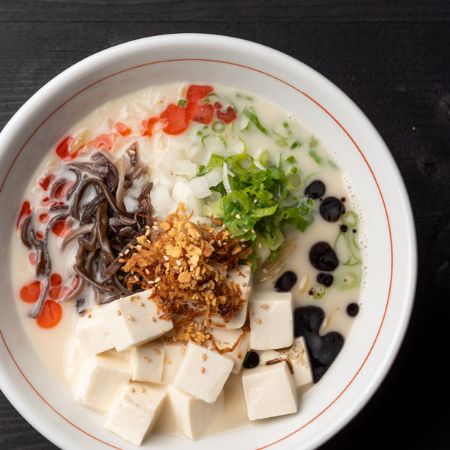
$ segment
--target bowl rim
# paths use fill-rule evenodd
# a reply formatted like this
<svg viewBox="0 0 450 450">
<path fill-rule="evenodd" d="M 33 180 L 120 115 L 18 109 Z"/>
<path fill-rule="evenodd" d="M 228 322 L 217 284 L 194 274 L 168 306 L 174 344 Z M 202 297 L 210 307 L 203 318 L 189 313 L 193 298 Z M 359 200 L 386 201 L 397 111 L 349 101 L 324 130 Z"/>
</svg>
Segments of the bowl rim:
<svg viewBox="0 0 450 450">
<path fill-rule="evenodd" d="M 139 44 L 164 45 L 181 39 L 202 40 L 206 37 L 213 44 L 244 46 L 269 54 L 276 54 L 285 60 L 286 64 L 299 65 L 317 79 L 331 87 L 338 94 L 340 102 L 346 102 L 345 106 L 362 119 L 372 138 L 377 141 L 377 146 L 395 174 L 395 178 L 404 209 L 403 217 L 406 226 L 407 244 L 412 257 L 407 275 L 408 282 L 403 297 L 404 309 L 395 329 L 395 340 L 382 359 L 378 372 L 371 375 L 368 387 L 355 404 L 330 427 L 322 431 L 313 444 L 316 446 L 322 444 L 346 425 L 365 405 L 382 382 L 391 366 L 404 338 L 413 307 L 417 273 L 417 248 L 414 222 L 411 205 L 401 174 L 388 148 L 377 131 L 366 116 L 352 100 L 329 80 L 315 70 L 294 58 L 272 48 L 246 40 L 221 35 L 194 33 L 184 33 L 154 36 L 138 39 L 114 46 L 94 54 L 69 67 L 44 85 L 13 115 L 0 134 L 0 152 L 4 142 L 14 134 L 14 130 L 21 127 L 44 99 L 58 91 L 68 80 L 92 71 L 93 63 L 100 65 L 109 61 L 116 54 Z M 25 419 L 35 428 L 52 442 L 63 448 L 66 443 L 63 436 L 47 426 L 34 411 L 27 408 L 26 398 L 8 377 L 5 370 L 0 367 L 0 388 L 8 399 Z M 331 113 L 315 99 L 288 82 L 270 73 L 237 63 L 232 63 L 270 76 L 284 83 L 305 95 L 327 113 L 347 135 L 365 160 L 364 155 L 351 135 Z M 36 393 L 52 410 L 82 432 L 111 447 L 116 448 L 83 430 L 71 422 L 47 402 L 28 380 L 15 360 L 0 330 L 2 341 L 18 370 Z M 38 125 L 20 149 L 25 147 L 36 131 L 58 110 L 75 96 L 105 79 L 118 74 L 114 72 L 81 89 L 65 101 Z M 308 424 L 260 448 L 270 447 L 292 435 Z M 21 152 L 21 149 L 17 154 L 0 186 L 0 193 L 11 169 Z M 364 360 L 360 368 L 341 394 L 348 388 L 360 371 L 366 360 Z M 196 60 L 196 58 L 180 58 L 179 60 Z M 382 197 L 377 178 L 373 176 Z M 372 348 L 375 344 L 382 325 L 373 343 Z M 333 404 L 337 397 L 321 414 Z M 385 204 L 384 206 L 387 218 L 388 214 Z"/>
</svg>

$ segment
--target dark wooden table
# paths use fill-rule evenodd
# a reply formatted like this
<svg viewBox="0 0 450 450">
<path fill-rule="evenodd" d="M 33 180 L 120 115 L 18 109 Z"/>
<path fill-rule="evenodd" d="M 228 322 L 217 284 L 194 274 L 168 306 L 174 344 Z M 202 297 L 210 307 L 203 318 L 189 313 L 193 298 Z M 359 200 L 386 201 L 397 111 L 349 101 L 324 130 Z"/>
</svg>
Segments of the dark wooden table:
<svg viewBox="0 0 450 450">
<path fill-rule="evenodd" d="M 419 243 L 419 281 L 412 321 L 402 348 L 392 369 L 381 387 L 363 411 L 322 449 L 450 449 L 450 399 L 449 376 L 443 365 L 444 358 L 449 358 L 450 323 L 450 3 L 445 1 L 309 0 L 211 0 L 207 1 L 169 0 L 134 1 L 80 0 L 0 0 L 0 128 L 37 89 L 62 70 L 90 54 L 119 43 L 146 36 L 169 33 L 199 32 L 229 35 L 260 42 L 294 56 L 324 74 L 346 92 L 370 118 L 388 144 L 404 177 L 414 208 Z M 0 450 L 49 449 L 56 448 L 24 421 L 0 393 Z"/>
</svg>

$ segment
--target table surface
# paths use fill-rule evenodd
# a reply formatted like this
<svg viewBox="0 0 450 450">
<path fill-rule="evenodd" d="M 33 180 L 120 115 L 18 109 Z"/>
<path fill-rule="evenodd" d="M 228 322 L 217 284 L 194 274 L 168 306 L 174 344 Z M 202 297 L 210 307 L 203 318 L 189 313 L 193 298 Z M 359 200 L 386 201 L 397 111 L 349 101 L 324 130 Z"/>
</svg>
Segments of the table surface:
<svg viewBox="0 0 450 450">
<path fill-rule="evenodd" d="M 152 0 L 148 1 L 104 0 L 0 0 L 0 129 L 24 102 L 41 86 L 64 69 L 92 53 L 123 42 L 150 35 L 185 32 L 201 32 L 235 36 L 259 42 L 287 53 L 309 65 L 330 79 L 353 99 L 369 117 L 389 146 L 404 178 L 412 201 L 418 234 L 419 262 L 418 288 L 412 320 L 401 350 L 388 376 L 370 402 L 350 424 L 325 445 L 322 449 L 385 448 L 387 439 L 394 435 L 396 449 L 450 449 L 450 409 L 448 375 L 440 360 L 448 354 L 450 297 L 450 3 L 444 1 L 310 0 L 232 0 L 224 1 Z M 56 448 L 25 422 L 0 393 L 0 446 L 1 450 L 48 449 Z"/>
</svg>

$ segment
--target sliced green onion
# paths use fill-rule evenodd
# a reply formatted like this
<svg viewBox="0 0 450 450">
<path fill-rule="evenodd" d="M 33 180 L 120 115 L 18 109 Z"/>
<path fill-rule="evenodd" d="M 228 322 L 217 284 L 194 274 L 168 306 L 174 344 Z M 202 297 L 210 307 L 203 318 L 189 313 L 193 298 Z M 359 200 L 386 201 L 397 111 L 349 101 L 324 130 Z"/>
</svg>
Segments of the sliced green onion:
<svg viewBox="0 0 450 450">
<path fill-rule="evenodd" d="M 297 148 L 301 146 L 301 142 L 299 140 L 295 140 L 290 146 L 290 150 L 291 148 L 292 150 Z"/>
<path fill-rule="evenodd" d="M 287 162 L 291 164 L 295 164 L 297 163 L 297 159 L 293 156 L 289 156 L 286 160 Z"/>
<path fill-rule="evenodd" d="M 332 168 L 337 169 L 338 169 L 338 167 L 336 163 L 333 160 L 329 159 L 327 161 Z"/>
<path fill-rule="evenodd" d="M 313 136 L 310 141 L 309 146 L 311 148 L 316 148 L 318 145 L 319 143 Z"/>
<path fill-rule="evenodd" d="M 212 126 L 212 130 L 217 133 L 220 133 L 224 131 L 225 129 L 225 125 L 223 121 L 218 121 L 220 120 L 213 122 Z"/>
<path fill-rule="evenodd" d="M 278 139 L 277 138 L 276 142 L 279 147 L 283 147 L 283 148 L 288 146 L 288 142 L 284 139 L 280 139 L 282 138 Z"/>
<path fill-rule="evenodd" d="M 358 226 L 359 222 L 359 218 L 358 216 L 353 210 L 349 210 L 341 217 L 341 221 L 342 223 L 350 228 L 354 228 Z"/>
<path fill-rule="evenodd" d="M 322 159 L 321 157 L 317 152 L 317 151 L 312 148 L 310 148 L 308 153 L 311 158 L 319 165 L 323 164 L 322 163 Z"/>
<path fill-rule="evenodd" d="M 181 107 L 185 107 L 187 104 L 187 100 L 185 99 L 180 99 L 177 104 L 177 105 Z"/>
<path fill-rule="evenodd" d="M 235 95 L 237 98 L 243 99 L 241 98 L 248 100 L 248 101 L 252 101 L 254 100 L 253 97 L 252 97 L 248 95 L 243 94 L 239 92 L 235 93 Z"/>
<path fill-rule="evenodd" d="M 270 167 L 272 164 L 270 154 L 270 153 L 267 149 L 263 151 L 262 151 L 260 155 L 259 156 L 259 162 L 265 167 Z"/>
<path fill-rule="evenodd" d="M 335 242 L 335 250 L 337 254 L 340 261 L 342 261 L 342 265 L 347 266 L 354 266 L 360 264 L 361 260 L 359 252 L 359 248 L 355 241 L 350 233 L 346 232 L 338 233 L 338 236 Z"/>
<path fill-rule="evenodd" d="M 325 295 L 326 291 L 325 287 L 323 286 L 315 286 L 310 290 L 312 291 L 312 295 L 314 299 L 319 299 L 323 297 Z"/>
<path fill-rule="evenodd" d="M 335 283 L 338 288 L 347 290 L 355 288 L 360 286 L 360 275 L 354 272 L 347 272 L 339 276 L 335 277 Z"/>
<path fill-rule="evenodd" d="M 249 121 L 260 131 L 264 134 L 268 134 L 268 130 L 263 126 L 255 112 L 254 108 L 252 106 L 248 106 L 244 112 L 245 116 L 248 117 Z"/>
</svg>

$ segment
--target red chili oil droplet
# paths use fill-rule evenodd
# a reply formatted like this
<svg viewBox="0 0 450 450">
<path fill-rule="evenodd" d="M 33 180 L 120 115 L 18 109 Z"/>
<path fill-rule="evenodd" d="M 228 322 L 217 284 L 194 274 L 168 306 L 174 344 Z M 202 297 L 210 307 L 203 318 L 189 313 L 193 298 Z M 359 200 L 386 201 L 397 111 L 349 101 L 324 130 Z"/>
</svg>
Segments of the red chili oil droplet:
<svg viewBox="0 0 450 450">
<path fill-rule="evenodd" d="M 19 228 L 24 220 L 29 216 L 30 216 L 32 211 L 31 206 L 29 201 L 24 201 L 21 207 L 16 224 L 17 228 Z"/>
<path fill-rule="evenodd" d="M 63 219 L 58 221 L 54 224 L 52 228 L 52 232 L 56 235 L 60 237 L 64 237 L 69 233 L 71 228 L 70 226 L 65 219 Z"/>
<path fill-rule="evenodd" d="M 126 136 L 130 135 L 132 131 L 128 126 L 121 122 L 117 122 L 115 126 L 116 129 L 119 134 L 125 137 Z"/>
<path fill-rule="evenodd" d="M 237 116 L 235 111 L 233 107 L 229 106 L 228 106 L 225 112 L 219 111 L 216 112 L 217 117 L 225 123 L 229 123 L 235 120 Z"/>
<path fill-rule="evenodd" d="M 30 282 L 23 286 L 20 290 L 20 297 L 24 302 L 29 303 L 33 303 L 37 301 L 39 297 L 41 289 L 41 282 L 37 280 Z"/>
<path fill-rule="evenodd" d="M 96 138 L 88 143 L 88 145 L 91 145 L 97 148 L 109 151 L 111 151 L 113 147 L 114 143 L 116 139 L 116 135 L 115 133 L 111 133 L 109 134 L 102 134 L 100 135 Z"/>
<path fill-rule="evenodd" d="M 58 286 L 50 288 L 48 294 L 51 299 L 57 300 L 61 300 L 65 298 L 71 291 L 68 287 L 64 286 Z"/>
<path fill-rule="evenodd" d="M 187 117 L 187 113 L 186 109 L 178 106 L 174 104 L 169 104 L 166 109 L 166 110 L 161 113 L 160 118 L 164 121 L 165 125 L 163 129 L 164 132 L 171 135 L 177 135 L 182 133 L 189 127 L 189 122 Z"/>
<path fill-rule="evenodd" d="M 71 144 L 73 140 L 72 136 L 67 136 L 57 145 L 56 150 L 57 155 L 63 160 L 70 160 L 75 159 L 73 158 L 77 156 L 71 153 Z"/>
<path fill-rule="evenodd" d="M 40 231 L 36 231 L 36 233 L 35 234 L 37 239 L 42 240 L 44 236 L 44 234 Z"/>
<path fill-rule="evenodd" d="M 211 92 L 213 91 L 213 87 L 208 85 L 192 85 L 188 88 L 186 97 L 189 102 L 191 102 L 195 103 L 199 100 L 205 97 Z"/>
<path fill-rule="evenodd" d="M 41 204 L 44 206 L 48 206 L 51 202 L 50 198 L 49 197 L 45 197 L 41 199 Z"/>
<path fill-rule="evenodd" d="M 53 194 L 54 198 L 59 200 L 64 199 L 65 199 L 68 193 L 72 187 L 73 187 L 74 183 L 73 181 L 68 181 L 65 183 L 61 183 L 55 190 Z"/>
<path fill-rule="evenodd" d="M 61 275 L 57 273 L 53 273 L 50 277 L 50 284 L 52 287 L 59 286 L 62 284 L 62 277 Z"/>
<path fill-rule="evenodd" d="M 222 104 L 219 102 L 215 102 L 214 104 L 214 108 L 219 110 L 222 109 Z"/>
<path fill-rule="evenodd" d="M 61 305 L 51 300 L 47 300 L 44 304 L 42 310 L 36 320 L 38 325 L 43 328 L 47 329 L 55 327 L 60 321 L 63 313 Z"/>
<path fill-rule="evenodd" d="M 29 252 L 28 257 L 28 261 L 29 259 L 30 264 L 35 265 L 36 265 L 37 261 L 37 257 L 36 252 L 32 251 L 33 252 Z"/>
<path fill-rule="evenodd" d="M 46 213 L 44 213 L 39 215 L 39 221 L 42 223 L 47 223 L 49 218 L 49 215 Z"/>
<path fill-rule="evenodd" d="M 154 116 L 147 119 L 148 120 L 143 120 L 141 123 L 141 135 L 151 137 L 153 133 L 153 131 L 155 124 L 159 121 L 159 117 Z"/>
<path fill-rule="evenodd" d="M 80 282 L 80 277 L 78 275 L 74 275 L 70 281 L 69 284 L 72 292 L 77 288 Z"/>
<path fill-rule="evenodd" d="M 39 184 L 44 191 L 47 191 L 50 185 L 55 178 L 56 177 L 52 174 L 49 174 L 43 178 L 39 181 Z"/>
<path fill-rule="evenodd" d="M 207 124 L 211 123 L 213 118 L 214 110 L 213 106 L 208 104 L 202 105 L 191 103 L 187 106 L 187 113 L 188 119 L 195 121 L 200 123 Z"/>
</svg>

